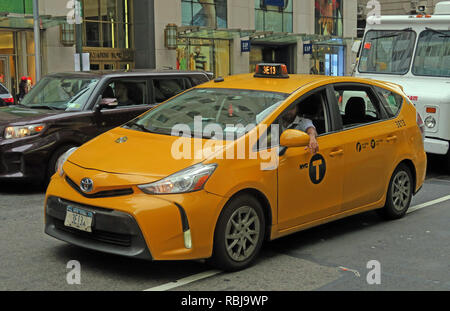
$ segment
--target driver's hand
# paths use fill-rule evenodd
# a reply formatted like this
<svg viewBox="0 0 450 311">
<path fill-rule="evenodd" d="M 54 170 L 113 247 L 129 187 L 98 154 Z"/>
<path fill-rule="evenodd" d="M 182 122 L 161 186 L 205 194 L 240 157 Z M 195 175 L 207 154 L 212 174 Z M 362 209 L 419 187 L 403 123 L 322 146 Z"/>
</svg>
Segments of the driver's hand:
<svg viewBox="0 0 450 311">
<path fill-rule="evenodd" d="M 319 152 L 319 147 L 316 137 L 311 135 L 310 138 L 309 145 L 304 149 L 307 150 L 309 149 L 310 153 L 314 154 L 313 155 Z"/>
</svg>

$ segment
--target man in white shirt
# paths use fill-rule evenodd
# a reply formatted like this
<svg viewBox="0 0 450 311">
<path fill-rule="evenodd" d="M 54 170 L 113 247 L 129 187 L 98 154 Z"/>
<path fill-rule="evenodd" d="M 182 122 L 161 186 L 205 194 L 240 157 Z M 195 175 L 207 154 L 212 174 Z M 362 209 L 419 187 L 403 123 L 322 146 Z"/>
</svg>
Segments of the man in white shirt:
<svg viewBox="0 0 450 311">
<path fill-rule="evenodd" d="M 281 125 L 281 133 L 288 129 L 296 129 L 307 133 L 310 137 L 309 145 L 305 149 L 309 149 L 312 154 L 316 154 L 319 150 L 319 146 L 317 140 L 317 132 L 315 127 L 310 119 L 302 118 L 298 115 L 298 108 L 296 104 L 292 109 L 288 111 L 282 118 Z"/>
</svg>

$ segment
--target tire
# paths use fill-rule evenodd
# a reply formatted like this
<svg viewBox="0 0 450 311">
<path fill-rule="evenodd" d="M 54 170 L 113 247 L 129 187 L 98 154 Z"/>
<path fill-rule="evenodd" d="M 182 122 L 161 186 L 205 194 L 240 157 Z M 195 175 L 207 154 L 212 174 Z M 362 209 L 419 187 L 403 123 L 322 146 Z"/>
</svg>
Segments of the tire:
<svg viewBox="0 0 450 311">
<path fill-rule="evenodd" d="M 58 160 L 65 152 L 74 147 L 78 147 L 75 145 L 65 145 L 61 147 L 60 147 L 54 151 L 50 158 L 47 168 L 45 183 L 48 185 L 52 176 L 56 173 L 57 168 L 56 167 Z"/>
<path fill-rule="evenodd" d="M 445 157 L 444 161 L 446 170 L 447 173 L 450 174 L 450 148 L 446 156 Z"/>
<path fill-rule="evenodd" d="M 396 169 L 393 174 L 390 181 L 386 198 L 386 202 L 384 207 L 378 211 L 385 218 L 390 220 L 399 219 L 403 217 L 406 213 L 410 205 L 412 198 L 414 190 L 413 180 L 411 172 L 409 168 L 405 164 L 400 164 Z"/>
<path fill-rule="evenodd" d="M 248 267 L 253 263 L 261 248 L 264 239 L 265 229 L 265 220 L 263 210 L 259 201 L 252 196 L 248 195 L 240 195 L 227 203 L 220 216 L 215 229 L 213 255 L 209 262 L 216 267 L 225 271 L 237 271 Z"/>
</svg>

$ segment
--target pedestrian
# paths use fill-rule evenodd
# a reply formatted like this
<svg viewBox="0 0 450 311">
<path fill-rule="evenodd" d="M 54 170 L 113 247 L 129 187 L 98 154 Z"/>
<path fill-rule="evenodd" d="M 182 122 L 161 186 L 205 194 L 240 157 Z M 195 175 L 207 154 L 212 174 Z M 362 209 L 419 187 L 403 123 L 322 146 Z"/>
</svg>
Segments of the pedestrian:
<svg viewBox="0 0 450 311">
<path fill-rule="evenodd" d="M 18 100 L 19 102 L 22 101 L 23 97 L 27 94 L 29 89 L 28 88 L 28 78 L 24 76 L 21 78 L 21 82 L 19 84 L 19 91 Z"/>
</svg>

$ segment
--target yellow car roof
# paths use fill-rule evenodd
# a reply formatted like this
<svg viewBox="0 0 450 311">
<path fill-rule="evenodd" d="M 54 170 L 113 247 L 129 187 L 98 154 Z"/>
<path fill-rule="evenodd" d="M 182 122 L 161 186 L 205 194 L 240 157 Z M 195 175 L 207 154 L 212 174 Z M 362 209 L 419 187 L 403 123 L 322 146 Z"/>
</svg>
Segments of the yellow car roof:
<svg viewBox="0 0 450 311">
<path fill-rule="evenodd" d="M 288 78 L 255 78 L 253 73 L 248 74 L 241 74 L 225 77 L 223 82 L 215 82 L 213 80 L 198 86 L 198 88 L 223 88 L 256 90 L 265 91 L 286 93 L 290 94 L 292 93 L 301 87 L 312 82 L 316 82 L 322 80 L 330 79 L 330 77 L 317 75 L 304 75 L 290 74 Z"/>
<path fill-rule="evenodd" d="M 289 78 L 266 78 L 254 77 L 254 73 L 242 74 L 225 77 L 223 82 L 216 82 L 212 80 L 206 83 L 196 86 L 195 88 L 220 88 L 235 89 L 256 90 L 291 94 L 302 87 L 309 84 L 314 83 L 326 82 L 330 83 L 349 82 L 356 82 L 384 86 L 401 92 L 401 88 L 395 85 L 376 80 L 352 77 L 339 77 L 319 75 L 315 75 L 289 74 Z"/>
</svg>

